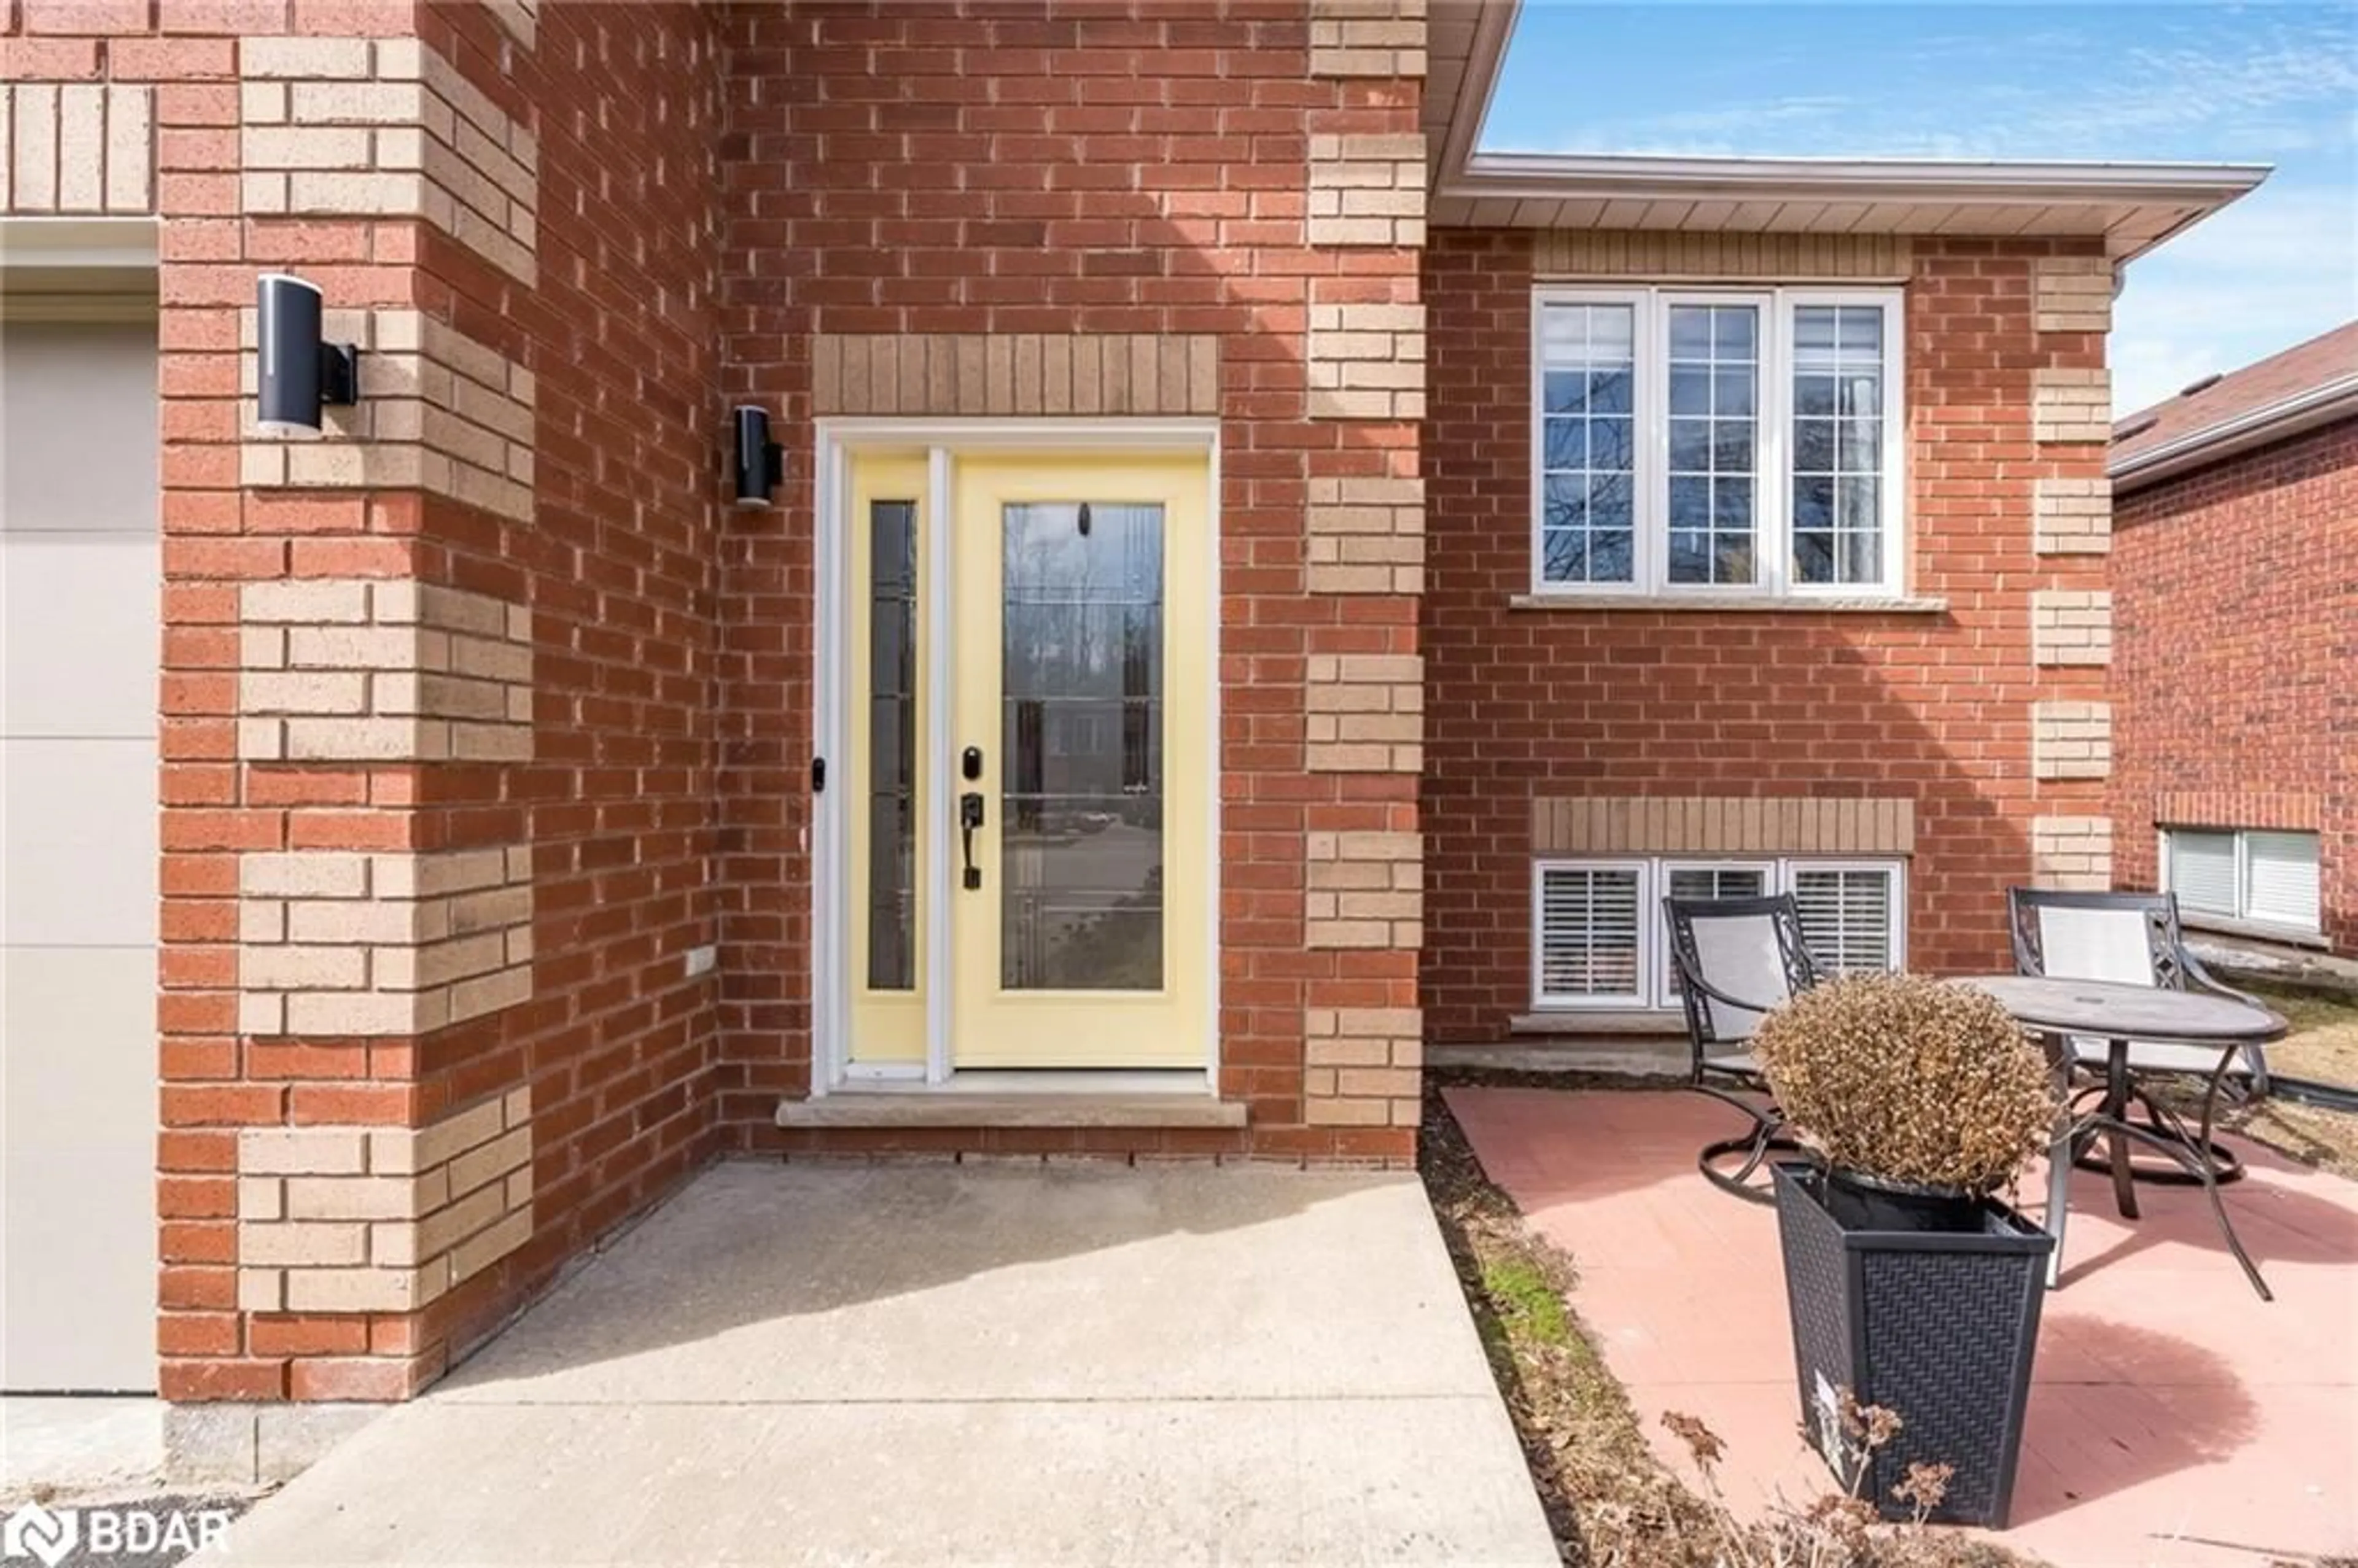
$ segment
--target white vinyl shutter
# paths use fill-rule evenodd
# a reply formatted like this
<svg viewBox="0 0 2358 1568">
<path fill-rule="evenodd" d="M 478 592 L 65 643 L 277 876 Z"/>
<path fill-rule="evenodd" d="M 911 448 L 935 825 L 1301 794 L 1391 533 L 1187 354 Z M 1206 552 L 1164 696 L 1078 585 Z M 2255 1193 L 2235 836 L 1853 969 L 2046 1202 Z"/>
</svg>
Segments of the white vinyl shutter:
<svg viewBox="0 0 2358 1568">
<path fill-rule="evenodd" d="M 2167 887 L 2176 894 L 2181 911 L 2234 919 L 2238 912 L 2235 835 L 2230 832 L 2212 832 L 2172 829 L 2168 832 Z"/>
<path fill-rule="evenodd" d="M 1535 997 L 1540 1004 L 1620 1000 L 1637 1004 L 1642 1000 L 1640 939 L 1641 871 L 1636 867 L 1583 867 L 1550 865 L 1538 868 Z"/>
<path fill-rule="evenodd" d="M 2244 834 L 2246 892 L 2244 915 L 2251 920 L 2314 934 L 2321 929 L 2319 837 L 2309 833 L 2252 831 Z"/>
<path fill-rule="evenodd" d="M 1792 886 L 1805 946 L 1822 968 L 1833 974 L 1889 970 L 1894 965 L 1892 932 L 1894 913 L 1893 873 L 1885 869 L 1813 869 L 1797 866 L 1793 872 Z"/>
</svg>

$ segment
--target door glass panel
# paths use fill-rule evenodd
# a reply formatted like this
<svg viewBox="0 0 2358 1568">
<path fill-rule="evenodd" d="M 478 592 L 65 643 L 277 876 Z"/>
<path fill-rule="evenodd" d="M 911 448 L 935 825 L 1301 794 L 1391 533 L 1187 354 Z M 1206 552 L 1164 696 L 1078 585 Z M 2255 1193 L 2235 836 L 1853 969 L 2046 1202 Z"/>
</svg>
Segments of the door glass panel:
<svg viewBox="0 0 2358 1568">
<path fill-rule="evenodd" d="M 1154 991 L 1163 984 L 1163 508 L 1159 504 L 1035 503 L 1003 507 L 1001 986 L 1008 990 Z"/>
<path fill-rule="evenodd" d="M 877 502 L 871 506 L 868 768 L 868 987 L 873 990 L 912 990 L 915 983 L 915 871 L 916 662 L 915 503 L 908 501 Z"/>
</svg>

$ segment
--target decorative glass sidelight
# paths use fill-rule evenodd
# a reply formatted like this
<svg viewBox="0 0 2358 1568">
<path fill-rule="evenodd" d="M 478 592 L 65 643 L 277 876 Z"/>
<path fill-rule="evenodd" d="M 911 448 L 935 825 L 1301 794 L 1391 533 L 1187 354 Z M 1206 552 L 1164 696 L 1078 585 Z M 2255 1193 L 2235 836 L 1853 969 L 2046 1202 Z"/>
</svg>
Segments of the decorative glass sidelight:
<svg viewBox="0 0 2358 1568">
<path fill-rule="evenodd" d="M 877 991 L 914 991 L 916 968 L 916 876 L 917 662 L 916 504 L 912 501 L 877 501 L 870 508 L 869 630 L 868 798 L 867 986 Z"/>
<path fill-rule="evenodd" d="M 1157 991 L 1164 985 L 1164 514 L 1157 503 L 1025 503 L 1003 506 L 1002 769 L 1001 986 L 1008 990 Z"/>
</svg>

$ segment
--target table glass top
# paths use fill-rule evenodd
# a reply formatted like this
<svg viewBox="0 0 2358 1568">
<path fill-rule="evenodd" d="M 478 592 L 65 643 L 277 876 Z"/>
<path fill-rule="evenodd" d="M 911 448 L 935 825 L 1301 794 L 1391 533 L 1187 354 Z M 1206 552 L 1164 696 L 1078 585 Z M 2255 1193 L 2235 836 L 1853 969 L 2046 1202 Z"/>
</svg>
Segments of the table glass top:
<svg viewBox="0 0 2358 1568">
<path fill-rule="evenodd" d="M 2204 1042 L 2267 1041 L 2282 1035 L 2288 1027 L 2283 1019 L 2268 1010 L 2211 993 L 2101 981 L 2017 975 L 1961 977 L 1951 982 L 1985 990 L 2022 1022 L 2071 1033 L 2115 1037 Z"/>
</svg>

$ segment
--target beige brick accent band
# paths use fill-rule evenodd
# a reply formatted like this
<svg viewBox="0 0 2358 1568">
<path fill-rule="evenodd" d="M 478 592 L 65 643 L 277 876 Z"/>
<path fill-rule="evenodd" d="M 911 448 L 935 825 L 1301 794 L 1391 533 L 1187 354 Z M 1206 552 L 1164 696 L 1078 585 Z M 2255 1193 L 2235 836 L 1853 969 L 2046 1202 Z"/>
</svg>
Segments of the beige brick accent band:
<svg viewBox="0 0 2358 1568">
<path fill-rule="evenodd" d="M 2107 891 L 2113 884 L 2113 827 L 2109 818 L 2101 816 L 2038 816 L 2033 821 L 2033 882 L 2037 887 L 2079 891 Z"/>
<path fill-rule="evenodd" d="M 155 133 L 154 88 L 142 85 L 84 83 L 0 83 L 0 211 L 37 214 L 138 214 L 155 211 Z"/>
<path fill-rule="evenodd" d="M 1652 281 L 1699 279 L 1713 281 L 1822 279 L 1905 281 L 1910 271 L 1910 244 L 1906 235 L 1867 234 L 1585 230 L 1543 231 L 1535 236 L 1534 270 L 1543 277 L 1639 277 Z"/>
<path fill-rule="evenodd" d="M 1370 245 L 1420 247 L 1424 243 L 1426 200 L 1425 138 L 1420 134 L 1318 135 L 1310 137 L 1308 239 L 1313 245 Z"/>
<path fill-rule="evenodd" d="M 2245 792 L 2161 792 L 2154 796 L 2151 822 L 2156 827 L 2257 828 L 2288 831 L 2318 831 L 2323 825 L 2323 802 L 2319 795 Z"/>
<path fill-rule="evenodd" d="M 1390 303 L 1313 304 L 1310 308 L 1308 343 L 1308 412 L 1313 418 L 1414 420 L 1423 418 L 1425 367 L 1424 310 L 1422 305 Z"/>
<path fill-rule="evenodd" d="M 1319 77 L 1423 77 L 1427 65 L 1426 0 L 1310 0 L 1310 74 Z"/>
<path fill-rule="evenodd" d="M 2112 757 L 2112 708 L 2107 702 L 2051 701 L 2033 704 L 2033 776 L 2044 780 L 2100 779 L 2110 776 Z"/>
<path fill-rule="evenodd" d="M 1307 878 L 1305 946 L 1314 948 L 1355 947 L 1414 949 L 1422 944 L 1422 840 L 1420 835 L 1404 831 L 1314 832 L 1307 836 Z"/>
<path fill-rule="evenodd" d="M 2043 443 L 2068 442 L 2110 442 L 2111 427 L 2109 373 L 2104 369 L 2065 368 L 2041 368 L 2033 372 L 2032 411 L 2034 440 Z"/>
<path fill-rule="evenodd" d="M 423 219 L 525 284 L 536 278 L 537 141 L 434 50 L 414 38 L 264 37 L 244 38 L 240 46 L 242 208 L 249 215 L 388 216 Z"/>
<path fill-rule="evenodd" d="M 368 853 L 331 850 L 252 852 L 240 857 L 241 1029 L 254 1035 L 377 1036 L 419 1034 L 514 1005 L 531 997 L 534 907 L 530 849 L 517 847 L 414 853 Z"/>
<path fill-rule="evenodd" d="M 413 309 L 324 310 L 323 335 L 360 345 L 361 399 L 354 406 L 325 408 L 320 436 L 264 433 L 254 426 L 256 355 L 240 356 L 244 387 L 241 481 L 251 488 L 411 488 L 426 490 L 525 523 L 534 516 L 536 379 L 531 373 L 436 319 Z M 244 347 L 253 348 L 257 328 L 250 308 L 241 313 Z"/>
<path fill-rule="evenodd" d="M 1305 585 L 1314 593 L 1422 594 L 1424 553 L 1423 486 L 1421 477 L 1314 477 L 1309 481 L 1306 514 L 1309 535 Z"/>
<path fill-rule="evenodd" d="M 2035 546 L 2039 554 L 2108 554 L 2112 529 L 2111 481 L 2101 478 L 2043 478 L 2035 482 L 2033 505 Z"/>
<path fill-rule="evenodd" d="M 2109 590 L 2066 590 L 2047 589 L 2034 591 L 2031 597 L 2034 663 L 2041 666 L 2108 665 L 2112 658 L 2113 602 Z"/>
<path fill-rule="evenodd" d="M 418 1309 L 528 1241 L 534 1224 L 532 1097 L 528 1087 L 484 1100 L 418 1130 L 343 1126 L 242 1129 L 237 1148 L 238 1303 L 246 1312 L 402 1312 Z"/>
<path fill-rule="evenodd" d="M 1314 1126 L 1415 1126 L 1420 1117 L 1421 1071 L 1423 1061 L 1421 1012 L 1415 1009 L 1313 1009 L 1305 1011 L 1305 1121 Z"/>
<path fill-rule="evenodd" d="M 820 416 L 1215 416 L 1220 412 L 1220 341 L 1214 335 L 940 334 L 936 335 L 818 335 L 812 338 L 814 412 Z"/>
<path fill-rule="evenodd" d="M 2109 332 L 2115 286 L 2114 264 L 2104 256 L 2043 256 L 2034 261 L 2032 281 L 2036 327 L 2039 331 Z"/>
<path fill-rule="evenodd" d="M 311 579 L 247 583 L 241 591 L 240 753 L 253 761 L 523 762 L 533 756 L 533 653 L 529 611 L 484 595 L 405 580 Z"/>
<path fill-rule="evenodd" d="M 1305 764 L 1311 772 L 1421 773 L 1423 710 L 1422 660 L 1415 654 L 1312 654 L 1307 661 L 1305 682 Z"/>
<path fill-rule="evenodd" d="M 1584 797 L 1533 800 L 1532 847 L 1537 854 L 1817 854 L 1907 856 L 1914 853 L 1915 802 L 1909 798 Z"/>
</svg>

